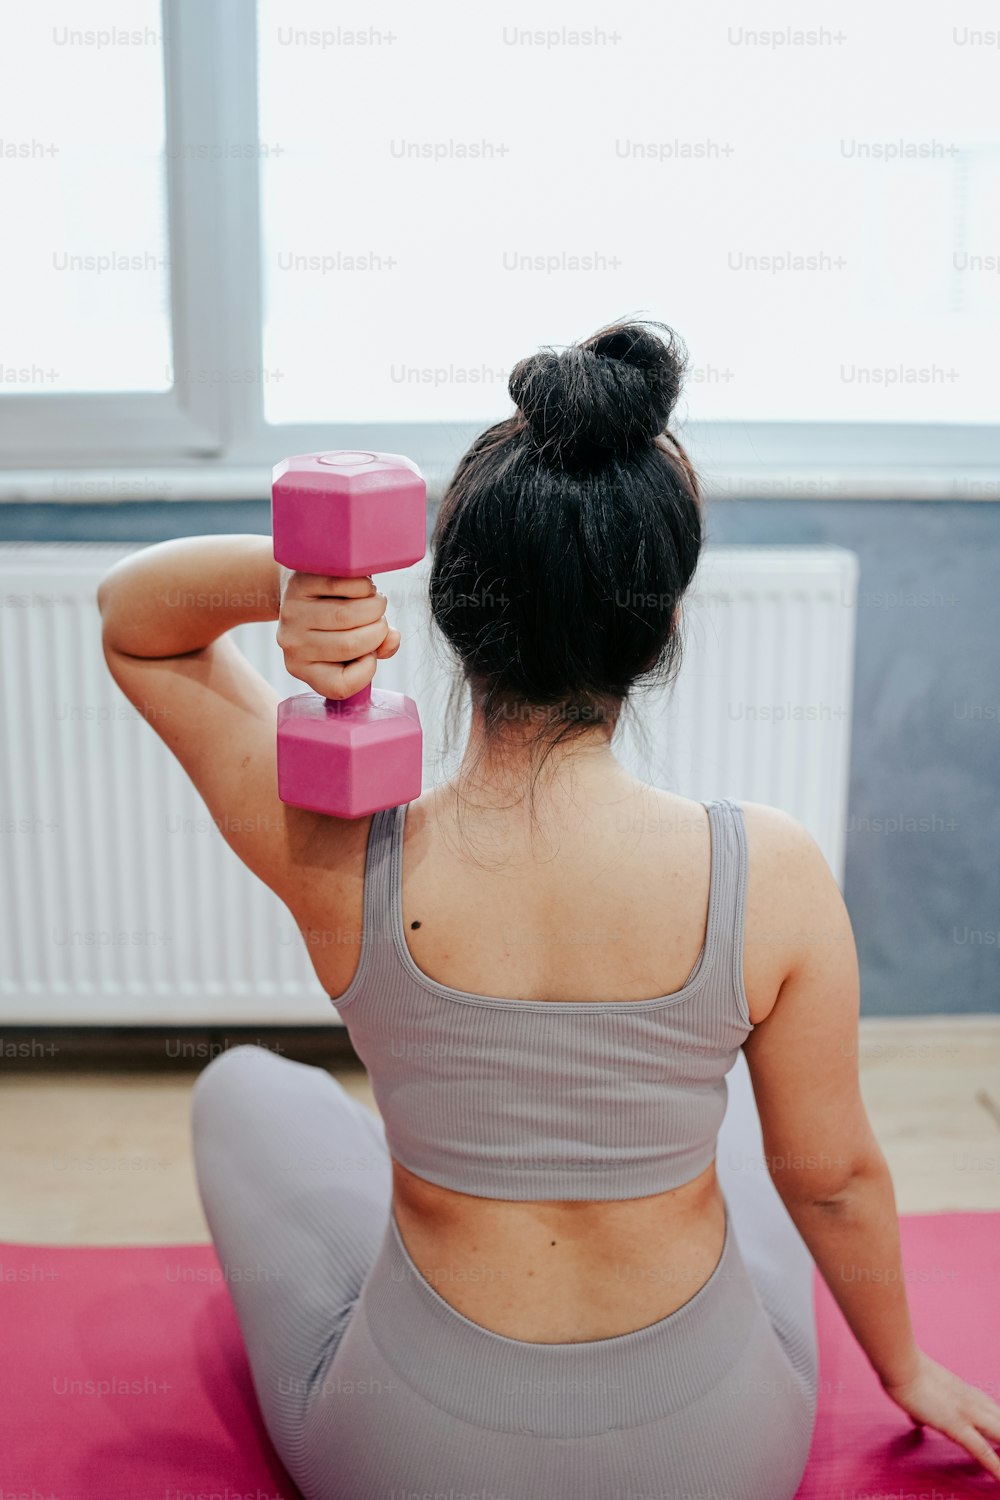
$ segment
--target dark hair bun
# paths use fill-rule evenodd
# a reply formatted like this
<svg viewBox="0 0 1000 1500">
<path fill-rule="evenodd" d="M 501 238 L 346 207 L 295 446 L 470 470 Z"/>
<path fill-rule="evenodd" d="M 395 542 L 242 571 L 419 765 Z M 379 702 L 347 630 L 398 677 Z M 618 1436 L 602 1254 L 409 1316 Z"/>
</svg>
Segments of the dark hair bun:
<svg viewBox="0 0 1000 1500">
<path fill-rule="evenodd" d="M 457 661 L 485 729 L 481 751 L 493 735 L 503 744 L 513 724 L 535 729 L 547 749 L 602 725 L 614 729 L 634 684 L 671 681 L 683 649 L 677 607 L 696 570 L 702 544 L 703 520 L 697 475 L 675 434 L 666 426 L 679 394 L 684 366 L 684 347 L 668 328 L 642 320 L 610 326 L 559 354 L 550 348 L 516 365 L 509 390 L 521 409 L 476 436 L 441 497 L 431 541 L 430 599 L 433 618 Z M 460 699 L 456 682 L 449 725 L 449 743 Z M 526 723 L 525 709 L 544 709 L 535 724 Z M 483 764 L 478 750 L 471 765 Z"/>
<path fill-rule="evenodd" d="M 680 393 L 686 357 L 685 350 L 671 330 L 660 324 L 626 323 L 605 328 L 581 344 L 571 346 L 559 353 L 549 347 L 519 362 L 510 374 L 509 393 L 522 415 L 540 455 L 553 466 L 578 471 L 595 471 L 614 458 L 626 460 L 647 447 L 663 432 Z"/>
</svg>

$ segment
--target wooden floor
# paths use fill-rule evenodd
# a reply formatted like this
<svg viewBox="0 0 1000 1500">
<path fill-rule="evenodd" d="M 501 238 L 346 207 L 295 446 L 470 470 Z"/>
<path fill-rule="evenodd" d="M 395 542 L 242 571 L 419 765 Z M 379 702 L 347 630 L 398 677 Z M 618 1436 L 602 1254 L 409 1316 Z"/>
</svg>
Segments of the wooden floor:
<svg viewBox="0 0 1000 1500">
<path fill-rule="evenodd" d="M 189 1143 L 189 1095 L 196 1074 L 117 1073 L 6 1073 L 0 1093 L 0 1240 L 44 1244 L 157 1244 L 205 1242 L 209 1237 L 196 1192 Z M 900 1213 L 1000 1209 L 1000 1018 L 973 1017 L 863 1021 L 860 1051 L 862 1087 L 869 1114 L 892 1171 Z M 375 1109 L 367 1077 L 360 1066 L 332 1070 L 350 1092 Z"/>
</svg>

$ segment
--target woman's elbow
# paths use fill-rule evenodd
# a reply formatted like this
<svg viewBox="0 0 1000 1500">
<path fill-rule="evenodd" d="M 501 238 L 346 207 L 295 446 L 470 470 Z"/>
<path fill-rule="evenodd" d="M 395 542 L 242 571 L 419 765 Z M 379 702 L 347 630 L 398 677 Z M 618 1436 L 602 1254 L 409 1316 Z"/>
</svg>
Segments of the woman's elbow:
<svg viewBox="0 0 1000 1500">
<path fill-rule="evenodd" d="M 96 592 L 96 602 L 102 625 L 102 642 L 105 652 L 114 649 L 126 650 L 118 637 L 122 618 L 123 578 L 123 570 L 122 565 L 125 559 L 121 559 L 103 574 L 98 584 Z"/>
<path fill-rule="evenodd" d="M 96 601 L 98 610 L 106 626 L 109 607 L 115 590 L 115 569 L 119 565 L 115 564 L 103 574 L 98 584 L 96 592 Z"/>
<path fill-rule="evenodd" d="M 887 1161 L 877 1143 L 871 1141 L 860 1155 L 845 1155 L 833 1153 L 818 1160 L 796 1161 L 785 1171 L 770 1170 L 771 1177 L 786 1205 L 797 1204 L 832 1208 L 849 1199 L 860 1181 L 888 1174 Z"/>
</svg>

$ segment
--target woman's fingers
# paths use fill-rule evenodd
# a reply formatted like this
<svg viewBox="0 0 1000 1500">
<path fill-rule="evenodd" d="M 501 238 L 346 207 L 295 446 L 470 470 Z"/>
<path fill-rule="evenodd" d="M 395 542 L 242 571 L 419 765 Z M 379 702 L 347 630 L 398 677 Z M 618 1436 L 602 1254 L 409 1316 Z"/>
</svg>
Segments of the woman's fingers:
<svg viewBox="0 0 1000 1500">
<path fill-rule="evenodd" d="M 329 575 L 293 572 L 289 580 L 287 594 L 294 598 L 334 598 L 357 599 L 372 595 L 376 591 L 372 576 L 352 578 L 339 578 Z"/>
<path fill-rule="evenodd" d="M 395 654 L 400 644 L 399 634 L 381 621 L 360 631 L 341 633 L 337 638 L 337 650 L 345 653 L 342 661 L 330 661 L 329 656 L 328 637 L 324 638 L 325 657 L 286 663 L 288 671 L 326 698 L 339 699 L 351 696 L 372 680 L 377 662 Z"/>
<path fill-rule="evenodd" d="M 373 679 L 377 660 L 386 660 L 399 650 L 400 638 L 398 631 L 390 630 L 383 643 L 375 653 L 369 653 L 342 664 L 317 661 L 304 664 L 295 674 L 308 684 L 313 690 L 330 699 L 339 700 L 353 695 Z"/>
<path fill-rule="evenodd" d="M 355 599 L 302 597 L 286 601 L 283 607 L 283 617 L 287 620 L 302 624 L 305 628 L 323 631 L 336 631 L 374 622 L 385 613 L 387 606 L 387 595 L 377 592 Z"/>
<path fill-rule="evenodd" d="M 1000 1442 L 1000 1406 L 977 1387 L 973 1387 L 974 1396 L 969 1416 L 968 1432 L 971 1436 L 972 1447 L 966 1441 L 965 1446 L 990 1474 L 1000 1481 L 1000 1455 L 996 1453 L 995 1445 Z"/>
<path fill-rule="evenodd" d="M 990 1441 L 976 1427 L 968 1426 L 957 1430 L 952 1435 L 955 1441 L 965 1448 L 982 1466 L 987 1472 L 1000 1482 L 1000 1459 Z"/>
<path fill-rule="evenodd" d="M 376 589 L 371 578 L 340 579 L 297 573 L 289 584 L 282 607 L 276 639 L 285 655 L 286 669 L 318 693 L 335 700 L 351 696 L 373 679 L 376 662 L 394 656 L 401 643 L 400 634 L 386 621 L 387 597 Z"/>
<path fill-rule="evenodd" d="M 321 663 L 343 663 L 367 654 L 376 652 L 386 639 L 390 628 L 385 620 L 381 618 L 375 622 L 351 629 L 345 629 L 333 632 L 309 630 L 301 633 L 296 640 L 295 655 L 302 664 Z"/>
<path fill-rule="evenodd" d="M 387 636 L 378 650 L 376 654 L 379 660 L 384 660 L 394 655 L 399 648 L 401 641 L 400 632 L 393 627 L 389 627 Z"/>
<path fill-rule="evenodd" d="M 348 578 L 340 578 L 330 575 L 299 572 L 295 576 L 298 581 L 298 592 L 314 597 L 338 597 L 359 598 L 375 592 L 375 586 L 371 576 Z"/>
<path fill-rule="evenodd" d="M 341 666 L 319 663 L 312 668 L 307 679 L 309 686 L 320 695 L 332 700 L 339 701 L 354 695 L 373 680 L 376 668 L 376 658 L 374 654 L 369 654 Z"/>
<path fill-rule="evenodd" d="M 376 592 L 360 599 L 317 600 L 312 603 L 314 612 L 310 620 L 311 628 L 329 630 L 335 630 L 374 622 L 385 614 L 388 602 L 386 594 Z"/>
</svg>

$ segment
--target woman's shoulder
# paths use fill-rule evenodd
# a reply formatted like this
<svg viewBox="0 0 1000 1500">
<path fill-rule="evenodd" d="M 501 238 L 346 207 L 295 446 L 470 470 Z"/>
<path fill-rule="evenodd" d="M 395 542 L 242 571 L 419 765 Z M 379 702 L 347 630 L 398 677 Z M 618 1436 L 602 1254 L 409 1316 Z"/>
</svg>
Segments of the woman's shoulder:
<svg viewBox="0 0 1000 1500">
<path fill-rule="evenodd" d="M 818 846 L 805 825 L 784 810 L 767 804 L 720 796 L 699 801 L 664 789 L 650 788 L 653 804 L 663 825 L 680 831 L 703 828 L 706 823 L 706 810 L 710 805 L 732 803 L 741 814 L 748 841 L 752 840 L 762 856 L 786 856 L 807 858 L 813 853 L 819 854 Z"/>
<path fill-rule="evenodd" d="M 825 865 L 826 861 L 814 837 L 802 822 L 786 811 L 768 804 L 732 799 L 741 812 L 748 842 L 760 861 L 778 860 L 786 869 L 790 866 L 808 868 L 818 861 Z"/>
</svg>

